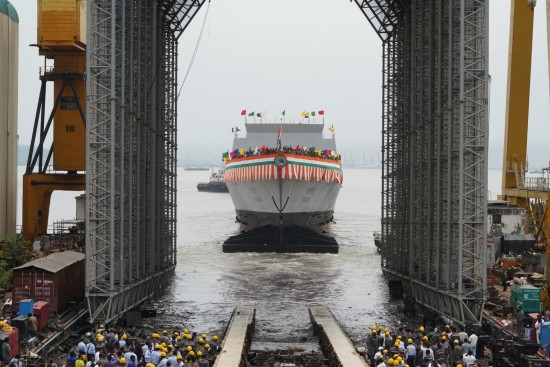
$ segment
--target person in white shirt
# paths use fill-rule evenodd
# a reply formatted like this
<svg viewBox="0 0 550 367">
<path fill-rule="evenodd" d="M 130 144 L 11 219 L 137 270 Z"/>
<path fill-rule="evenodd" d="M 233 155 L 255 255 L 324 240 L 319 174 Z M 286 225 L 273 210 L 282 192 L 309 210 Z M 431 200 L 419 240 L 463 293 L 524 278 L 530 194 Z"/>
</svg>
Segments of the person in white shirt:
<svg viewBox="0 0 550 367">
<path fill-rule="evenodd" d="M 540 333 L 543 320 L 542 321 L 542 316 L 539 314 L 537 317 L 537 322 L 536 320 L 535 327 L 536 333 L 537 343 L 540 344 Z"/>
<path fill-rule="evenodd" d="M 471 366 L 476 362 L 476 358 L 472 355 L 472 351 L 470 350 L 468 353 L 463 355 L 463 362 L 467 367 Z"/>
<path fill-rule="evenodd" d="M 474 333 L 472 333 L 469 337 L 470 350 L 472 351 L 472 355 L 475 356 L 476 354 L 476 347 L 478 339 L 478 336 Z"/>
</svg>

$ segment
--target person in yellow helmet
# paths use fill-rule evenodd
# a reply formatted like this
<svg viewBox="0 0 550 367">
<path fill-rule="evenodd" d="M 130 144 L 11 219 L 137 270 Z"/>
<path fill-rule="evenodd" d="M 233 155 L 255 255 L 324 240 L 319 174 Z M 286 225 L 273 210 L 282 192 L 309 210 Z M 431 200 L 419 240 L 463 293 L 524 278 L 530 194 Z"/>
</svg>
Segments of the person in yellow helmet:
<svg viewBox="0 0 550 367">
<path fill-rule="evenodd" d="M 119 365 L 124 366 L 125 366 L 127 362 L 126 363 L 126 359 L 123 357 L 119 359 Z"/>
</svg>

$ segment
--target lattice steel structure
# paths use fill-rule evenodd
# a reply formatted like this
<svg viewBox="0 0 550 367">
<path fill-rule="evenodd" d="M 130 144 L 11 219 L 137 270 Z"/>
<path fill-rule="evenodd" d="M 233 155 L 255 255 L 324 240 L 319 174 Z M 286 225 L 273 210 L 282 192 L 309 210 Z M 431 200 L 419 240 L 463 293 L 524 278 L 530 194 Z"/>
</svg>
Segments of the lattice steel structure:
<svg viewBox="0 0 550 367">
<path fill-rule="evenodd" d="M 480 323 L 485 299 L 486 269 L 485 265 L 488 119 L 488 0 L 411 1 L 355 0 L 383 42 L 383 111 L 382 269 L 389 279 L 401 281 L 406 292 L 418 302 L 460 323 Z"/>
<path fill-rule="evenodd" d="M 176 264 L 176 187 L 177 47 L 178 39 L 206 0 L 88 0 L 87 77 L 87 151 L 86 202 L 88 215 L 86 219 L 86 294 L 88 301 L 90 321 L 108 322 L 140 303 L 168 282 Z"/>
</svg>

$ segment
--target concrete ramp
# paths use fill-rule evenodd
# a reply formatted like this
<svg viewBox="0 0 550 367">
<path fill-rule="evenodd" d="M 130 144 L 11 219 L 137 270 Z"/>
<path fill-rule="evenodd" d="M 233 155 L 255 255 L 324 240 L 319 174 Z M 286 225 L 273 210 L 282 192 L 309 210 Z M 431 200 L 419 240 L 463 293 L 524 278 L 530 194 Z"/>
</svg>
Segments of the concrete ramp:
<svg viewBox="0 0 550 367">
<path fill-rule="evenodd" d="M 225 336 L 221 345 L 222 350 L 219 354 L 214 364 L 214 367 L 239 367 L 244 360 L 251 343 L 251 335 L 254 328 L 255 320 L 255 308 L 252 306 L 238 306 L 235 310 L 232 317 Z"/>
<path fill-rule="evenodd" d="M 321 305 L 310 305 L 308 308 L 314 327 L 314 332 L 319 336 L 321 347 L 325 356 L 333 361 L 336 360 L 340 366 L 349 367 L 368 367 L 367 362 L 358 354 L 354 345 L 348 337 L 328 307 Z"/>
</svg>

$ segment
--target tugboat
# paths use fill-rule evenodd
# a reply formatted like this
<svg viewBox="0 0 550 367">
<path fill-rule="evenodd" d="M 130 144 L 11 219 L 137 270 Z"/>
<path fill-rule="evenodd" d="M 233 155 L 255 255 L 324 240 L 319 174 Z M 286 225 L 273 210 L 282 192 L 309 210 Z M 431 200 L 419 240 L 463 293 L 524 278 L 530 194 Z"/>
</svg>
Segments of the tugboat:
<svg viewBox="0 0 550 367">
<path fill-rule="evenodd" d="M 327 235 L 328 226 L 333 220 L 334 208 L 343 180 L 340 157 L 336 152 L 334 133 L 323 136 L 324 123 L 290 124 L 262 123 L 245 123 L 246 137 L 235 136 L 233 150 L 225 154 L 225 179 L 236 210 L 236 220 L 240 223 L 241 235 L 230 237 L 224 244 L 224 252 L 246 251 L 265 252 L 323 252 L 338 253 L 338 245 L 334 238 Z M 332 126 L 329 131 L 333 132 Z"/>
<path fill-rule="evenodd" d="M 213 167 L 211 173 L 210 181 L 205 183 L 198 183 L 197 187 L 198 191 L 209 192 L 222 192 L 226 193 L 229 192 L 227 185 L 224 181 L 224 174 L 225 170 L 222 168 L 217 169 L 216 171 Z"/>
</svg>

